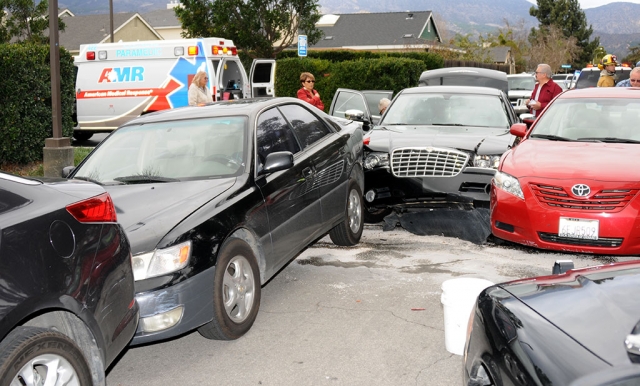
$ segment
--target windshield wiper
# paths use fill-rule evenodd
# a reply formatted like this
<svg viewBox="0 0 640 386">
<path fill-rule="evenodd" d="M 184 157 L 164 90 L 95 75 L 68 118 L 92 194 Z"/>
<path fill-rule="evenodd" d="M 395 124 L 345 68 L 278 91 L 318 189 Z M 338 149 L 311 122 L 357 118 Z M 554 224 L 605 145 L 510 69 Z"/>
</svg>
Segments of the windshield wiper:
<svg viewBox="0 0 640 386">
<path fill-rule="evenodd" d="M 436 126 L 465 126 L 465 125 L 457 123 L 432 123 L 429 125 Z"/>
<path fill-rule="evenodd" d="M 551 140 L 560 141 L 572 141 L 571 139 L 564 137 L 554 135 L 538 134 L 533 134 L 529 137 L 532 138 L 538 138 Z"/>
<path fill-rule="evenodd" d="M 88 177 L 80 176 L 74 176 L 73 179 L 77 179 L 86 181 L 98 184 L 99 185 L 103 185 L 102 182 Z"/>
<path fill-rule="evenodd" d="M 145 183 L 156 182 L 164 183 L 165 182 L 175 182 L 180 181 L 177 179 L 157 176 L 137 175 L 132 176 L 117 177 L 113 180 L 129 184 Z"/>
<path fill-rule="evenodd" d="M 582 138 L 579 138 L 576 140 L 581 141 L 594 141 L 598 142 L 617 143 L 640 143 L 640 141 L 636 140 L 620 138 L 612 137 L 586 137 Z"/>
</svg>

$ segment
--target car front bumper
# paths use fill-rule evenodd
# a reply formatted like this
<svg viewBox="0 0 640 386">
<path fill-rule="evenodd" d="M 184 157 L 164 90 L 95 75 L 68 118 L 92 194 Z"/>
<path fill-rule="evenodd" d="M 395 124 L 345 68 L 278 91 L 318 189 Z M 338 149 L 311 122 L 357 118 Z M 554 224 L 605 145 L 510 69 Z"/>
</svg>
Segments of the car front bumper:
<svg viewBox="0 0 640 386">
<path fill-rule="evenodd" d="M 521 244 L 543 249 L 582 253 L 626 255 L 640 254 L 640 201 L 634 199 L 628 205 L 618 212 L 589 211 L 554 208 L 542 202 L 525 192 L 525 201 L 494 186 L 491 192 L 491 230 L 496 237 Z M 584 240 L 559 236 L 559 225 L 561 217 L 574 219 L 591 220 L 599 220 L 598 240 Z"/>
<path fill-rule="evenodd" d="M 192 330 L 213 320 L 213 286 L 215 271 L 215 267 L 212 267 L 184 281 L 169 287 L 147 292 L 137 293 L 136 300 L 140 308 L 140 323 L 130 345 L 137 345 L 174 337 Z M 162 318 L 164 314 L 181 309 L 181 316 L 176 323 L 165 329 L 157 331 L 145 331 L 145 318 Z"/>
<path fill-rule="evenodd" d="M 473 167 L 467 167 L 458 175 L 451 177 L 395 177 L 387 168 L 381 168 L 365 170 L 365 204 L 369 209 L 392 208 L 409 210 L 413 209 L 460 206 L 469 209 L 479 202 L 485 202 L 488 207 L 490 184 L 496 170 Z"/>
</svg>

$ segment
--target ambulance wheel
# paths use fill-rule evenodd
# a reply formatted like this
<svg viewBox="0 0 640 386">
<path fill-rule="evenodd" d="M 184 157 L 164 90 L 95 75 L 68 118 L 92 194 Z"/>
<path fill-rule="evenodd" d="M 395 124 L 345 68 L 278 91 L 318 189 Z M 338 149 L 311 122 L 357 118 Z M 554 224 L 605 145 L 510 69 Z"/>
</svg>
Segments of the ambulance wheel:
<svg viewBox="0 0 640 386">
<path fill-rule="evenodd" d="M 84 141 L 89 139 L 93 136 L 93 132 L 87 131 L 78 130 L 74 130 L 73 135 L 74 138 L 79 141 Z"/>
</svg>

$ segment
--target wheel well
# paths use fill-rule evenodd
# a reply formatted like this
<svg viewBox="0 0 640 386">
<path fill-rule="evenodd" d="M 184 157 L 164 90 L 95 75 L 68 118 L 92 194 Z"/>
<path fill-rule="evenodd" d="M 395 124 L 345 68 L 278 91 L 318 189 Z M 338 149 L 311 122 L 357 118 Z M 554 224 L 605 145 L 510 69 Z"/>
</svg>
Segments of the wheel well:
<svg viewBox="0 0 640 386">
<path fill-rule="evenodd" d="M 91 370 L 93 382 L 94 385 L 106 385 L 105 374 L 106 373 L 104 354 L 99 347 L 93 334 L 87 325 L 81 319 L 71 312 L 63 310 L 51 310 L 27 320 L 22 323 L 22 326 L 40 327 L 55 330 L 71 338 L 77 345 L 84 355 Z"/>
<path fill-rule="evenodd" d="M 266 261 L 264 251 L 261 244 L 258 240 L 257 236 L 253 232 L 248 229 L 244 228 L 239 228 L 232 233 L 225 241 L 233 238 L 237 238 L 242 240 L 246 242 L 250 247 L 257 258 L 257 262 L 260 272 L 260 277 L 261 285 L 266 282 L 265 274 L 266 270 Z"/>
</svg>

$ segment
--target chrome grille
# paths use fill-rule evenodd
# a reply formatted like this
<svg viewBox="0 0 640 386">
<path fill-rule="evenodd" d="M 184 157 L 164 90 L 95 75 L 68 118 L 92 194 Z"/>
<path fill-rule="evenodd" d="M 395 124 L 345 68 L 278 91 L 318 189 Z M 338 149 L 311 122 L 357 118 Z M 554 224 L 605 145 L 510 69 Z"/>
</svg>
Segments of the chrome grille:
<svg viewBox="0 0 640 386">
<path fill-rule="evenodd" d="M 458 175 L 467 164 L 469 157 L 466 153 L 450 149 L 434 148 L 428 147 L 426 148 L 404 148 L 396 149 L 392 152 L 391 159 L 391 167 L 393 175 L 397 177 L 452 177 Z"/>
<path fill-rule="evenodd" d="M 621 210 L 636 196 L 639 191 L 638 189 L 609 189 L 597 191 L 584 199 L 579 199 L 575 198 L 567 192 L 562 187 L 543 184 L 531 183 L 529 185 L 536 198 L 542 203 L 552 207 L 582 211 L 593 211 L 616 212 Z"/>
</svg>

